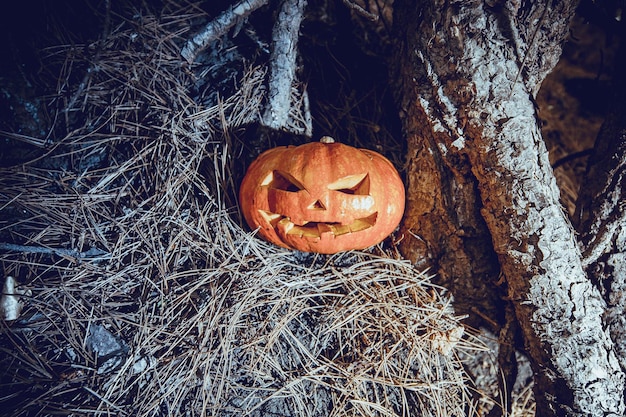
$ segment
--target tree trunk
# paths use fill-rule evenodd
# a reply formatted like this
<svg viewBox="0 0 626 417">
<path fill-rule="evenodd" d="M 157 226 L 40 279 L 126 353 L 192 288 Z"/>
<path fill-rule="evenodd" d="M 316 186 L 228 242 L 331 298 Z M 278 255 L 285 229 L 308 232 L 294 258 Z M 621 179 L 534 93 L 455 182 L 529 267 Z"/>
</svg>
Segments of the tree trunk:
<svg viewBox="0 0 626 417">
<path fill-rule="evenodd" d="M 402 230 L 401 248 L 404 255 L 420 267 L 434 269 L 442 285 L 449 289 L 455 297 L 455 308 L 460 314 L 470 314 L 470 324 L 476 327 L 485 326 L 496 332 L 503 324 L 504 310 L 500 299 L 505 295 L 492 284 L 498 280 L 500 272 L 496 254 L 491 244 L 491 238 L 486 224 L 481 216 L 477 182 L 466 155 L 448 153 L 445 145 L 450 139 L 450 128 L 440 121 L 446 108 L 438 96 L 437 86 L 431 85 L 430 76 L 437 76 L 424 60 L 424 52 L 416 48 L 426 25 L 422 20 L 426 5 L 418 7 L 400 2 L 396 6 L 395 26 L 399 33 L 396 53 L 391 62 L 391 78 L 397 92 L 404 133 L 408 143 L 407 160 L 407 205 Z M 435 38 L 429 33 L 426 40 Z M 403 40 L 403 34 L 409 37 Z"/>
<path fill-rule="evenodd" d="M 428 259 L 426 266 L 434 267 L 458 300 L 465 297 L 483 310 L 474 313 L 501 327 L 504 308 L 488 308 L 499 295 L 499 289 L 493 289 L 500 265 L 507 297 L 512 304 L 534 370 L 537 415 L 623 415 L 624 377 L 601 319 L 606 305 L 599 291 L 587 278 L 573 230 L 560 205 L 559 193 L 535 116 L 534 99 L 541 82 L 557 62 L 576 4 L 572 1 L 505 2 L 501 1 L 443 2 L 396 1 L 394 18 L 398 43 L 392 64 L 408 147 L 408 204 L 404 226 L 403 254 L 413 260 Z"/>
</svg>

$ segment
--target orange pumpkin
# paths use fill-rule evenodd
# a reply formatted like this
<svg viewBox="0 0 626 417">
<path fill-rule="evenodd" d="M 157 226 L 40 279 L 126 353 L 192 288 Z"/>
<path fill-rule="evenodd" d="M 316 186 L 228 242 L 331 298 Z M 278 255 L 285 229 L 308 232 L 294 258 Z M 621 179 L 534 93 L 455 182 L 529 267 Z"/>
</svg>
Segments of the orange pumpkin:
<svg viewBox="0 0 626 417">
<path fill-rule="evenodd" d="M 405 202 L 404 186 L 396 170 L 389 160 L 378 153 L 341 144 L 328 137 L 323 137 L 321 141 L 294 147 L 277 147 L 264 152 L 250 165 L 240 187 L 239 200 L 242 212 L 250 228 L 259 228 L 259 234 L 268 241 L 283 247 L 305 251 L 329 254 L 352 249 L 363 249 L 380 242 L 396 228 L 402 218 Z"/>
</svg>

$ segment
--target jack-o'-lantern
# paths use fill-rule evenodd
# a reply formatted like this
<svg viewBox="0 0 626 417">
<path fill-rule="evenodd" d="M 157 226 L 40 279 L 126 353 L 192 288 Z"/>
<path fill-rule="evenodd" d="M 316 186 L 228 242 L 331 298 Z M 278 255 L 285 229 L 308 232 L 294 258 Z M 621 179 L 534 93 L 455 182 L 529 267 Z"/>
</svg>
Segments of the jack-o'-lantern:
<svg viewBox="0 0 626 417">
<path fill-rule="evenodd" d="M 250 166 L 241 184 L 239 195 L 240 206 L 247 223 L 254 229 L 258 228 L 260 236 L 277 245 L 298 250 L 328 254 L 353 249 L 363 249 L 380 242 L 396 228 L 402 218 L 405 202 L 404 186 L 396 170 L 389 160 L 378 153 L 334 142 L 331 137 L 323 137 L 321 141 L 295 146 L 273 148 L 261 154 Z"/>
</svg>

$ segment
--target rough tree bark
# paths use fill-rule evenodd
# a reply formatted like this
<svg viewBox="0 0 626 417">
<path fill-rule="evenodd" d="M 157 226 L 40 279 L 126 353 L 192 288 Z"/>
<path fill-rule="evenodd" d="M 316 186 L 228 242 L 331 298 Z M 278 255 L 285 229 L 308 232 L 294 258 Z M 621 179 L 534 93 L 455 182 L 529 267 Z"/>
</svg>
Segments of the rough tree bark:
<svg viewBox="0 0 626 417">
<path fill-rule="evenodd" d="M 268 128 L 279 131 L 284 130 L 289 132 L 289 114 L 292 107 L 292 90 L 296 74 L 296 61 L 299 30 L 307 0 L 283 0 L 278 17 L 273 29 L 273 41 L 269 64 L 270 76 L 268 91 L 268 103 L 261 121 Z M 311 136 L 310 128 L 309 130 L 308 135 Z"/>
<path fill-rule="evenodd" d="M 576 5 L 574 1 L 481 1 L 459 2 L 397 0 L 395 4 L 394 22 L 398 42 L 392 64 L 408 147 L 408 204 L 404 227 L 403 253 L 413 260 L 429 258 L 441 277 L 455 276 L 453 290 L 458 301 L 463 290 L 471 290 L 469 297 L 481 297 L 474 291 L 493 282 L 497 272 L 487 265 L 495 251 L 500 265 L 507 296 L 512 304 L 535 374 L 535 392 L 538 416 L 561 415 L 577 416 L 624 415 L 624 377 L 601 318 L 607 304 L 585 273 L 575 234 L 559 202 L 559 193 L 535 116 L 534 99 L 541 83 L 556 63 Z M 502 323 L 501 311 L 482 311 L 495 324 Z M 501 338 L 514 337 L 505 325 Z M 497 291 L 488 291 L 488 297 L 497 297 Z"/>
</svg>

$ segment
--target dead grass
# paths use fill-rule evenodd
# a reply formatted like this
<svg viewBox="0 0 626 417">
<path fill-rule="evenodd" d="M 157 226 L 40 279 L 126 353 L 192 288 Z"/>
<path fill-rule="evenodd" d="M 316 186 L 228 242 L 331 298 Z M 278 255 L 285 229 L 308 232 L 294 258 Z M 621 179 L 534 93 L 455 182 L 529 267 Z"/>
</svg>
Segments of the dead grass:
<svg viewBox="0 0 626 417">
<path fill-rule="evenodd" d="M 113 19 L 111 32 L 96 46 L 95 60 L 81 54 L 79 47 L 54 52 L 67 57 L 56 93 L 49 103 L 58 110 L 52 132 L 62 132 L 42 158 L 0 172 L 0 233 L 4 246 L 0 258 L 4 276 L 12 276 L 33 295 L 20 297 L 23 307 L 19 321 L 0 323 L 1 408 L 6 415 L 90 415 L 149 416 L 165 415 L 266 416 L 456 416 L 477 414 L 477 393 L 473 391 L 460 358 L 486 350 L 483 344 L 466 332 L 441 289 L 390 251 L 352 252 L 326 257 L 283 250 L 260 240 L 238 224 L 237 208 L 231 202 L 242 145 L 233 133 L 258 117 L 264 91 L 264 68 L 251 66 L 242 76 L 236 89 L 213 105 L 199 104 L 189 91 L 196 81 L 193 70 L 181 66 L 179 52 L 191 19 L 201 17 L 192 5 L 170 3 L 159 19 L 147 13 Z M 84 78 L 75 74 L 79 67 L 90 69 Z"/>
</svg>

